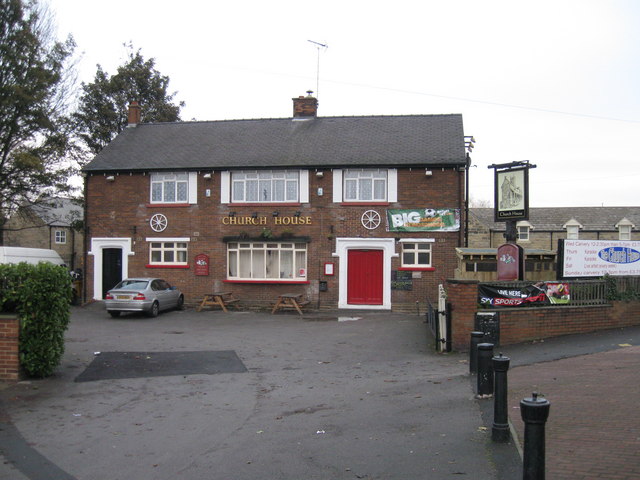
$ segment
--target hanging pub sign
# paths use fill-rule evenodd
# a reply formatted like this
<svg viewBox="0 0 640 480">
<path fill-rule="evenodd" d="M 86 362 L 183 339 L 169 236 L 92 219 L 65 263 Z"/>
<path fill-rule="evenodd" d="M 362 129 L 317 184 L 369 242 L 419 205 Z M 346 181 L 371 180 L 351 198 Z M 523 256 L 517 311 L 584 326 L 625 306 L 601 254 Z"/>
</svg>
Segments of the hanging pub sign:
<svg viewBox="0 0 640 480">
<path fill-rule="evenodd" d="M 515 168 L 503 170 L 495 170 L 495 221 L 524 220 L 528 219 L 528 199 L 529 195 L 528 190 L 528 175 L 529 167 L 523 168 Z"/>
<path fill-rule="evenodd" d="M 205 254 L 200 254 L 195 256 L 194 262 L 195 268 L 194 266 L 194 271 L 195 275 L 202 276 L 209 276 L 209 256 Z"/>
<path fill-rule="evenodd" d="M 424 209 L 391 209 L 387 210 L 387 219 L 389 231 L 400 231 L 404 232 L 417 231 L 459 231 L 460 227 L 460 210 L 451 208 L 435 209 L 426 208 Z"/>
<path fill-rule="evenodd" d="M 494 169 L 494 211 L 495 221 L 500 222 L 527 220 L 529 215 L 529 169 L 536 168 L 536 165 L 531 165 L 527 159 L 523 161 L 517 161 L 506 164 L 495 164 L 487 167 Z"/>
</svg>

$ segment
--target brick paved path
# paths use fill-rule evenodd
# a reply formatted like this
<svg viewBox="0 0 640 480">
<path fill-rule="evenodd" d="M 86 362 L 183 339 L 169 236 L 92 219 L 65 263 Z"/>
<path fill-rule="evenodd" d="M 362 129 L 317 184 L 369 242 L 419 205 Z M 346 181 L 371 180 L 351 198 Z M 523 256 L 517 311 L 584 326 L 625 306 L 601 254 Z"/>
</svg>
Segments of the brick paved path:
<svg viewBox="0 0 640 480">
<path fill-rule="evenodd" d="M 530 396 L 533 391 L 542 392 L 550 403 L 550 413 L 546 428 L 546 477 L 552 480 L 640 480 L 640 355 L 640 346 L 631 346 L 608 352 L 513 368 L 508 372 L 510 417 L 520 439 L 524 438 L 524 424 L 521 418 L 519 407 L 520 400 Z"/>
</svg>

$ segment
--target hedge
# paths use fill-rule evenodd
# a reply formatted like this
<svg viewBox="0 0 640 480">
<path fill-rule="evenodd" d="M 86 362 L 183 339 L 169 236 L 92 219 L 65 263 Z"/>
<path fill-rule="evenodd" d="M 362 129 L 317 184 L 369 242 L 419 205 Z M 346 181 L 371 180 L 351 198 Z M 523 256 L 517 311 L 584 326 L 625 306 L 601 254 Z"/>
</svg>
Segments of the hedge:
<svg viewBox="0 0 640 480">
<path fill-rule="evenodd" d="M 0 311 L 11 311 L 17 313 L 20 321 L 19 352 L 20 365 L 29 376 L 36 377 L 48 377 L 60 363 L 64 350 L 64 333 L 68 327 L 70 316 L 70 303 L 72 295 L 72 286 L 70 274 L 64 267 L 41 262 L 37 265 L 22 263 L 15 265 L 0 265 Z"/>
</svg>

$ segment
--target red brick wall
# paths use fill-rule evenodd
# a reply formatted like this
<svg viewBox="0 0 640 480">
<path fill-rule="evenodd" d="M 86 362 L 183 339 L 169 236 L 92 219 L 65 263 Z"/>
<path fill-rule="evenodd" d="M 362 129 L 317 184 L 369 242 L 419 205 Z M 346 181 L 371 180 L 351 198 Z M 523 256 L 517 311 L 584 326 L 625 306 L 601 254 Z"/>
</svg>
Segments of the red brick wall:
<svg viewBox="0 0 640 480">
<path fill-rule="evenodd" d="M 214 172 L 211 179 L 204 179 L 201 173 L 198 177 L 198 196 L 196 205 L 180 206 L 149 205 L 150 176 L 139 173 L 117 175 L 112 183 L 102 175 L 88 175 L 87 180 L 87 219 L 89 247 L 92 237 L 109 237 L 132 238 L 134 254 L 128 258 L 130 276 L 157 276 L 165 278 L 185 292 L 186 302 L 192 304 L 200 300 L 204 294 L 216 290 L 234 291 L 242 300 L 245 306 L 266 306 L 275 300 L 277 293 L 300 292 L 319 308 L 335 308 L 338 302 L 339 259 L 333 256 L 337 237 L 386 238 L 434 238 L 432 259 L 435 270 L 415 272 L 412 291 L 391 290 L 391 301 L 393 310 L 416 311 L 416 302 L 422 303 L 422 312 L 427 298 L 436 299 L 438 284 L 453 276 L 457 263 L 455 248 L 462 245 L 462 232 L 421 232 L 411 233 L 389 232 L 385 229 L 387 209 L 432 208 L 459 208 L 463 217 L 464 173 L 454 169 L 433 169 L 433 176 L 424 176 L 424 169 L 406 169 L 398 169 L 398 202 L 381 205 L 346 205 L 333 202 L 332 171 L 327 169 L 320 178 L 312 168 L 309 173 L 309 203 L 296 205 L 229 205 L 220 203 L 220 172 Z M 288 230 L 295 236 L 309 236 L 306 284 L 283 285 L 240 283 L 227 283 L 225 236 L 237 236 L 244 233 L 251 237 L 258 237 L 265 226 L 277 237 Z M 146 237 L 189 237 L 189 269 L 148 268 L 149 247 Z M 222 221 L 232 211 L 239 217 L 251 216 L 254 212 L 267 219 L 267 225 L 223 225 Z M 311 224 L 292 226 L 275 225 L 272 213 L 277 210 L 282 216 L 291 217 L 299 210 L 302 217 L 311 217 Z M 362 213 L 372 208 L 383 216 L 381 226 L 374 230 L 365 230 L 361 223 Z M 194 276 L 193 258 L 201 252 L 210 256 L 209 276 Z M 168 228 L 160 234 L 153 232 L 149 225 L 149 218 L 156 213 L 163 213 L 168 218 Z M 86 263 L 87 299 L 93 298 L 93 257 L 89 256 Z M 334 263 L 335 275 L 324 276 L 324 265 L 327 261 Z M 401 259 L 393 257 L 391 269 L 398 270 Z M 327 292 L 319 292 L 319 281 L 327 281 Z M 318 188 L 323 188 L 323 195 L 318 195 Z M 204 194 L 210 189 L 210 197 Z"/>
<path fill-rule="evenodd" d="M 556 307 L 510 308 L 490 310 L 500 312 L 500 344 L 505 345 L 569 334 L 583 333 L 612 328 L 640 325 L 640 302 L 625 302 L 615 301 L 610 305 L 575 307 L 561 306 Z M 474 328 L 475 314 L 477 310 L 477 282 L 472 280 L 447 280 L 447 301 L 452 304 L 452 345 L 454 350 L 469 350 L 470 334 Z"/>
<path fill-rule="evenodd" d="M 17 316 L 9 315 L 0 315 L 0 380 L 9 381 L 14 381 L 18 380 L 19 374 L 19 322 Z"/>
</svg>

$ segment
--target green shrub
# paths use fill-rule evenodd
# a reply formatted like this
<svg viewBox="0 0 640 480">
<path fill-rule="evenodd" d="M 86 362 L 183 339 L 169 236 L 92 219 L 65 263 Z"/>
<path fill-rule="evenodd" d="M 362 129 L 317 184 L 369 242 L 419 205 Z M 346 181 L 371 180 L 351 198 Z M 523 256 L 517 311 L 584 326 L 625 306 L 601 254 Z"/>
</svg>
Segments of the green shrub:
<svg viewBox="0 0 640 480">
<path fill-rule="evenodd" d="M 21 366 L 29 376 L 44 377 L 52 374 L 54 370 L 59 364 L 64 352 L 64 332 L 68 327 L 70 316 L 70 304 L 72 292 L 70 275 L 65 268 L 47 263 L 35 265 L 21 263 L 17 265 L 0 265 L 0 311 L 14 310 L 20 320 L 19 354 Z"/>
</svg>

